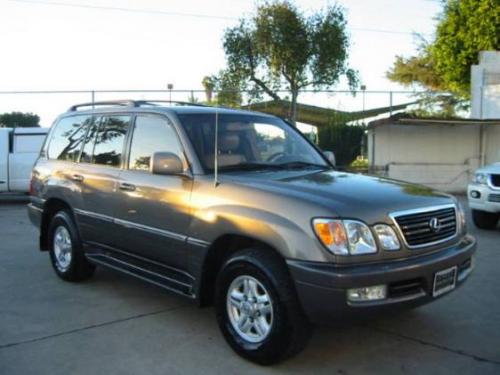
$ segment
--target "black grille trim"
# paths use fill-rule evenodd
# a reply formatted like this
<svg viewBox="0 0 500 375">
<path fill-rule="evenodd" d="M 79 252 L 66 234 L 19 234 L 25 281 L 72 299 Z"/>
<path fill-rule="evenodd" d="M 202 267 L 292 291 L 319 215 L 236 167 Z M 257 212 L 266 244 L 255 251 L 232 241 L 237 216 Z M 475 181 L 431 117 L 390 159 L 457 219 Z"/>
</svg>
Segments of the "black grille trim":
<svg viewBox="0 0 500 375">
<path fill-rule="evenodd" d="M 393 213 L 391 216 L 398 227 L 407 247 L 410 248 L 417 248 L 431 246 L 451 239 L 456 236 L 458 229 L 458 225 L 456 209 L 454 205 L 432 207 L 415 210 L 411 210 Z M 437 232 L 432 230 L 429 224 L 432 218 L 436 218 L 439 220 L 440 228 Z"/>
<path fill-rule="evenodd" d="M 492 174 L 490 178 L 490 179 L 492 186 L 500 188 L 500 174 Z"/>
<path fill-rule="evenodd" d="M 500 203 L 500 194 L 489 194 L 488 199 L 489 202 Z"/>
</svg>

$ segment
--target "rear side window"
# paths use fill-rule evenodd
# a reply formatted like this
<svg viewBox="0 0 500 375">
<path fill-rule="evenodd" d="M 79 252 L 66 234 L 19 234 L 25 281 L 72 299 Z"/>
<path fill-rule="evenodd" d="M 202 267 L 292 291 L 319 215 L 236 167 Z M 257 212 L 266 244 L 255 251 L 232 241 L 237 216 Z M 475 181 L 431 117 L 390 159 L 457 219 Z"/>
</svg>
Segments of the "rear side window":
<svg viewBox="0 0 500 375">
<path fill-rule="evenodd" d="M 16 135 L 14 139 L 15 140 L 14 145 L 14 153 L 39 153 L 45 138 L 46 137 L 42 134 L 38 135 Z"/>
<path fill-rule="evenodd" d="M 98 124 L 94 124 L 88 132 L 80 161 L 95 164 L 119 167 L 121 163 L 125 139 L 130 120 L 130 116 L 120 116 L 108 116 L 102 117 Z"/>
<path fill-rule="evenodd" d="M 92 123 L 92 116 L 73 116 L 61 119 L 55 126 L 55 128 L 52 132 L 47 152 L 48 159 L 53 159 L 71 161 L 76 161 L 80 152 L 88 126 Z"/>
<path fill-rule="evenodd" d="M 182 158 L 182 148 L 176 132 L 173 127 L 166 118 L 153 115 L 139 115 L 136 119 L 131 145 L 129 163 L 129 169 L 134 170 L 140 170 L 149 171 L 152 154 L 156 152 L 170 152 L 175 154 Z"/>
</svg>

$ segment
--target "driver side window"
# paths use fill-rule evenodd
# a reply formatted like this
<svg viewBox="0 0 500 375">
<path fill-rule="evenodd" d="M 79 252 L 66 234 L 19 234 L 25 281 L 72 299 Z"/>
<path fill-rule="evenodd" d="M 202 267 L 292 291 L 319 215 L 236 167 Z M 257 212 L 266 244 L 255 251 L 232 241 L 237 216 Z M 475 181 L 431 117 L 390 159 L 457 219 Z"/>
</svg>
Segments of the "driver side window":
<svg viewBox="0 0 500 375">
<path fill-rule="evenodd" d="M 135 122 L 132 139 L 129 160 L 129 170 L 151 171 L 151 161 L 152 157 L 155 152 L 170 152 L 175 154 L 182 159 L 182 147 L 178 138 L 176 131 L 166 118 L 155 115 L 138 115 Z"/>
</svg>

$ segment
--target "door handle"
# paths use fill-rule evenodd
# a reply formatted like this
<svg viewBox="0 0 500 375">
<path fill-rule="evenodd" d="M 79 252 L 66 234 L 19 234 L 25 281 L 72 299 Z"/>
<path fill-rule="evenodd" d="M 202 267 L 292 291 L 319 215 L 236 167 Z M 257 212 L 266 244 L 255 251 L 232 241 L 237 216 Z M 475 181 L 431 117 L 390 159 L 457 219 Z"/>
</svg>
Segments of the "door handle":
<svg viewBox="0 0 500 375">
<path fill-rule="evenodd" d="M 79 182 L 83 182 L 84 178 L 83 176 L 78 174 L 75 174 L 71 176 L 71 179 L 74 181 Z"/>
<path fill-rule="evenodd" d="M 119 188 L 120 190 L 129 191 L 134 191 L 136 190 L 136 186 L 132 184 L 128 183 L 121 183 L 119 184 Z"/>
</svg>

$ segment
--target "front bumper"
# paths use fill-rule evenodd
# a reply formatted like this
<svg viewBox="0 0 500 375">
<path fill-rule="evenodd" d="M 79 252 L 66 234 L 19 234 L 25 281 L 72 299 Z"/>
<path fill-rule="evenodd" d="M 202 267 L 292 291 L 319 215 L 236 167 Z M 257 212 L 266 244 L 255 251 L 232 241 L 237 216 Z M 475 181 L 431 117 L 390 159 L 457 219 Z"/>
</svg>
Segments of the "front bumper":
<svg viewBox="0 0 500 375">
<path fill-rule="evenodd" d="M 472 209 L 494 213 L 500 213 L 500 189 L 492 189 L 489 185 L 469 184 L 468 187 L 467 194 L 469 206 Z M 479 193 L 479 197 L 475 198 L 472 195 L 473 192 Z"/>
<path fill-rule="evenodd" d="M 311 321 L 317 323 L 331 322 L 335 318 L 354 317 L 358 315 L 364 315 L 368 312 L 380 312 L 398 307 L 422 305 L 435 299 L 432 295 L 433 282 L 435 273 L 454 266 L 458 266 L 456 287 L 460 286 L 467 278 L 472 270 L 472 257 L 476 248 L 476 240 L 471 236 L 467 235 L 455 245 L 426 255 L 400 260 L 388 261 L 384 263 L 344 266 L 324 263 L 288 260 L 287 263 L 295 283 L 298 296 L 304 311 Z M 388 288 L 388 298 L 383 300 L 366 302 L 347 302 L 347 289 L 375 285 L 386 284 Z"/>
</svg>

